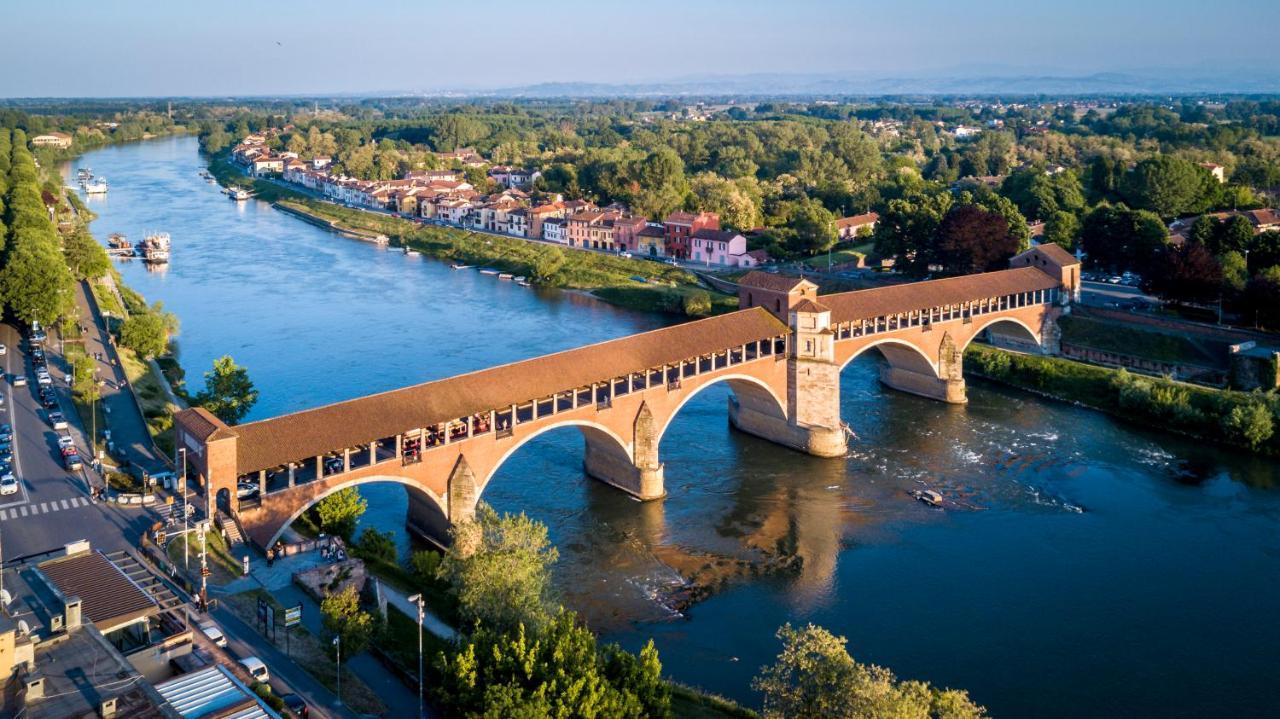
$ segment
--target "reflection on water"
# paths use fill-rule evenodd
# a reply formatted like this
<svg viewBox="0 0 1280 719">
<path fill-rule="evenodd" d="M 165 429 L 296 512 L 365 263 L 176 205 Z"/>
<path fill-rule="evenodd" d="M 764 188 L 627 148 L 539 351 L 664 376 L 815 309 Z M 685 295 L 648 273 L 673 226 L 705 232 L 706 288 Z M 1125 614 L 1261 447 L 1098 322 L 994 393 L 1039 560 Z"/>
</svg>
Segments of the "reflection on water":
<svg viewBox="0 0 1280 719">
<path fill-rule="evenodd" d="M 1271 710 L 1280 643 L 1280 598 L 1280 510 L 1275 463 L 1137 430 L 1099 415 L 973 381 L 967 406 L 946 405 L 881 389 L 872 352 L 853 363 L 843 374 L 842 412 L 858 434 L 844 460 L 813 459 L 728 429 L 725 387 L 709 389 L 687 404 L 661 441 L 668 497 L 643 504 L 582 475 L 582 438 L 573 427 L 546 433 L 516 452 L 488 485 L 483 497 L 503 511 L 524 511 L 547 524 L 562 556 L 556 573 L 566 601 L 608 637 L 633 647 L 654 635 L 671 675 L 750 702 L 749 677 L 778 650 L 772 632 L 785 621 L 814 621 L 848 637 L 854 655 L 942 685 L 966 687 L 997 716 L 1260 716 Z M 228 352 L 248 368 L 263 394 L 255 419 L 652 328 L 662 319 L 620 311 L 573 293 L 539 292 L 328 234 L 255 201 L 233 204 L 199 178 L 194 140 L 178 139 L 101 150 L 85 161 L 113 180 L 109 198 L 94 202 L 96 235 L 164 230 L 174 235 L 173 260 L 166 273 L 148 273 L 140 262 L 120 264 L 128 283 L 181 316 L 181 362 L 194 382 L 215 357 Z M 362 487 L 371 507 L 362 524 L 393 531 L 407 551 L 402 525 L 406 501 L 400 486 Z M 928 487 L 945 496 L 942 510 L 912 500 L 911 492 Z"/>
</svg>

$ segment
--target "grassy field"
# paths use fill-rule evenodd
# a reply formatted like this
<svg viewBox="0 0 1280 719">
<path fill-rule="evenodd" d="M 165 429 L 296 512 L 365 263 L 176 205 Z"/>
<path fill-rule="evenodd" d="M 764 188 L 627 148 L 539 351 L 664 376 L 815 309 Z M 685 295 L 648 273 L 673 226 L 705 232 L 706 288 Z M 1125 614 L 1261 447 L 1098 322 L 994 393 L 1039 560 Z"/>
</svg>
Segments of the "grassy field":
<svg viewBox="0 0 1280 719">
<path fill-rule="evenodd" d="M 1140 357 L 1161 362 L 1196 365 L 1207 367 L 1218 367 L 1222 365 L 1222 360 L 1210 354 L 1201 346 L 1184 336 L 1145 330 L 1133 326 L 1075 316 L 1064 316 L 1059 321 L 1063 341 L 1099 350 Z"/>
<path fill-rule="evenodd" d="M 206 534 L 206 547 L 208 563 L 211 573 L 209 583 L 213 585 L 221 585 L 241 577 L 241 561 L 232 555 L 218 531 L 211 531 Z M 184 535 L 189 543 L 189 559 L 193 575 L 198 579 L 198 574 L 200 543 L 198 536 L 194 531 Z M 171 561 L 180 567 L 184 566 L 184 541 L 182 537 L 170 539 L 167 543 L 166 551 Z"/>
<path fill-rule="evenodd" d="M 672 683 L 672 718 L 677 719 L 759 719 L 760 715 L 756 712 L 741 706 L 730 700 L 714 695 L 701 692 L 697 690 L 677 683 Z"/>
<path fill-rule="evenodd" d="M 865 259 L 868 253 L 852 247 L 833 250 L 829 258 L 827 254 L 815 255 L 804 260 L 804 265 L 817 270 L 826 270 L 828 265 L 837 266 L 847 263 L 856 262 L 860 259 Z"/>
<path fill-rule="evenodd" d="M 148 427 L 158 448 L 167 455 L 171 455 L 174 447 L 172 431 L 172 413 L 179 409 L 169 400 L 163 384 L 164 380 L 156 375 L 150 364 L 140 359 L 131 351 L 119 346 L 117 350 L 129 381 L 140 402 Z"/>
<path fill-rule="evenodd" d="M 279 631 L 277 637 L 272 643 L 281 651 L 285 651 L 287 645 L 293 661 L 331 691 L 336 691 L 337 678 L 333 659 L 328 655 L 324 642 L 303 627 L 294 627 L 287 643 L 285 631 Z M 387 709 L 375 692 L 357 676 L 344 669 L 342 673 L 342 699 L 348 707 L 358 714 L 382 715 Z M 264 590 L 259 589 L 228 596 L 221 602 L 239 618 L 251 627 L 257 624 L 256 608 L 258 598 L 262 597 L 274 607 L 278 618 L 283 616 L 284 607 Z"/>
</svg>

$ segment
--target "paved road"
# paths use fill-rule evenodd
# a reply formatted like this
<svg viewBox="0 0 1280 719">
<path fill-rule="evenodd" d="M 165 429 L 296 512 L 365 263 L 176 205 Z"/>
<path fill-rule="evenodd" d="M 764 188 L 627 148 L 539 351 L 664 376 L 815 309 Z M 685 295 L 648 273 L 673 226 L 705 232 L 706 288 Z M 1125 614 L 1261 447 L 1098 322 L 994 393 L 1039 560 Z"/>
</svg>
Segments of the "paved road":
<svg viewBox="0 0 1280 719">
<path fill-rule="evenodd" d="M 139 508 L 126 509 L 91 501 L 87 489 L 88 475 L 83 472 L 71 473 L 64 469 L 57 443 L 58 433 L 48 424 L 46 411 L 40 405 L 33 367 L 25 341 L 13 326 L 0 324 L 0 342 L 8 347 L 2 363 L 7 372 L 2 389 L 4 401 L 3 421 L 12 425 L 14 432 L 14 473 L 21 483 L 18 494 L 0 497 L 0 538 L 3 558 L 10 559 L 56 548 L 76 539 L 89 539 L 94 547 L 110 551 L 128 546 L 154 521 L 151 511 Z M 50 352 L 50 371 L 60 392 L 64 416 L 74 425 L 79 422 L 66 392 L 65 374 L 56 357 Z M 26 374 L 30 383 L 24 387 L 13 387 L 12 378 L 15 373 Z M 79 441 L 83 457 L 89 455 L 82 436 Z"/>
<path fill-rule="evenodd" d="M 111 440 L 115 447 L 114 455 L 154 473 L 168 469 L 167 464 L 157 454 L 140 408 L 126 385 L 127 377 L 114 346 L 109 342 L 104 323 L 86 282 L 76 284 L 76 301 L 85 331 L 82 336 L 85 350 L 89 357 L 104 357 L 101 361 L 94 360 L 99 378 L 106 381 L 100 387 L 101 403 L 107 411 Z M 98 427 L 100 437 L 104 428 Z"/>
<path fill-rule="evenodd" d="M 1159 299 L 1145 294 L 1139 288 L 1123 285 L 1086 281 L 1081 283 L 1082 302 L 1087 305 L 1104 306 L 1110 303 L 1135 301 L 1148 303 L 1154 307 L 1159 306 Z"/>
</svg>

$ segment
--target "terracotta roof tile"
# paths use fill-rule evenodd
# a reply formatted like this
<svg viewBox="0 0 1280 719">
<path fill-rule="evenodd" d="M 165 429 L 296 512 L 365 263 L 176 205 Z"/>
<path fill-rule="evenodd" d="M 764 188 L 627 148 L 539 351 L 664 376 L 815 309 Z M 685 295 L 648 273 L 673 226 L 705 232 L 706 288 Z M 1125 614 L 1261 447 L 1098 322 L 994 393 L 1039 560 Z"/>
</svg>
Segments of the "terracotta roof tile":
<svg viewBox="0 0 1280 719">
<path fill-rule="evenodd" d="M 200 441 L 205 441 L 237 436 L 236 432 L 207 410 L 201 407 L 194 407 L 182 410 L 175 414 L 175 420 L 184 426 L 187 432 L 191 434 Z"/>
<path fill-rule="evenodd" d="M 237 463 L 239 474 L 268 468 L 409 431 L 554 394 L 769 337 L 785 335 L 788 327 L 763 309 L 756 307 L 466 374 L 238 426 Z"/>
<path fill-rule="evenodd" d="M 1023 267 L 979 274 L 899 285 L 821 296 L 821 301 L 832 309 L 832 323 L 853 321 L 959 303 L 978 299 L 1059 287 L 1060 282 L 1041 270 L 1031 267 Z"/>
<path fill-rule="evenodd" d="M 780 292 L 790 292 L 803 283 L 811 283 L 803 278 L 792 277 L 752 270 L 738 280 L 738 284 L 742 286 L 751 287 Z"/>
</svg>

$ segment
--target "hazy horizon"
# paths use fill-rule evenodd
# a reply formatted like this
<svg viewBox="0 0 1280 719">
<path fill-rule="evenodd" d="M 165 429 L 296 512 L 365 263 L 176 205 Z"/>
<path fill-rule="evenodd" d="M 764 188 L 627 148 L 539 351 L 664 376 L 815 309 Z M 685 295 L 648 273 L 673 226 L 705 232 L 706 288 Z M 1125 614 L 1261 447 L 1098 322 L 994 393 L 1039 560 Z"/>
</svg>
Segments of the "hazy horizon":
<svg viewBox="0 0 1280 719">
<path fill-rule="evenodd" d="M 1270 34 L 1280 23 L 1280 2 L 1229 0 L 1210 5 L 1194 1 L 1081 0 L 1069 6 L 995 0 L 977 5 L 908 0 L 891 5 L 861 1 L 801 0 L 790 3 L 654 0 L 641 4 L 609 5 L 572 0 L 536 3 L 497 2 L 480 7 L 389 0 L 371 9 L 329 0 L 306 3 L 290 0 L 261 6 L 239 0 L 196 6 L 144 0 L 125 4 L 64 0 L 8 8 L 12 28 L 41 28 L 41 32 L 10 33 L 0 51 L 0 62 L 22 69 L 0 80 L 0 97 L 50 97 L 239 96 L 475 92 L 548 83 L 642 84 L 749 75 L 812 76 L 869 80 L 1003 76 L 1083 77 L 1101 73 L 1137 74 L 1155 78 L 1196 77 L 1222 83 L 1224 92 L 1260 78 L 1271 83 L 1280 48 Z"/>
</svg>

